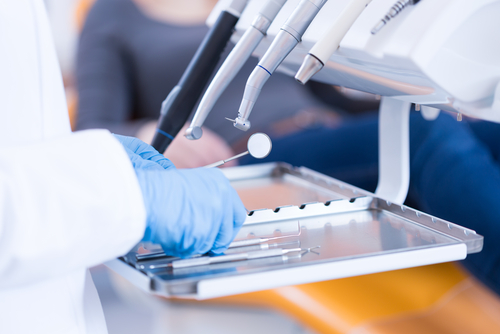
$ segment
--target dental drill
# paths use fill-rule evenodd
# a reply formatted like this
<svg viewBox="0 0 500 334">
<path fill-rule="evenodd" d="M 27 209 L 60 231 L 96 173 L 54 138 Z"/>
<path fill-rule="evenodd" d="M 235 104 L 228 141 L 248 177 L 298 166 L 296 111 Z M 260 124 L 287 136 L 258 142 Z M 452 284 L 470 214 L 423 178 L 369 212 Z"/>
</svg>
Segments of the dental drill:
<svg viewBox="0 0 500 334">
<path fill-rule="evenodd" d="M 268 79 L 276 69 L 301 40 L 304 33 L 310 24 L 327 0 L 301 0 L 298 5 L 282 27 L 269 48 L 264 55 L 249 77 L 245 88 L 243 98 L 239 109 L 237 118 L 234 121 L 234 126 L 240 130 L 247 131 L 250 127 L 250 122 L 248 118 L 259 95 L 261 90 Z"/>
<path fill-rule="evenodd" d="M 269 0 L 259 12 L 250 26 L 246 31 L 225 60 L 207 89 L 198 107 L 189 127 L 186 131 L 185 136 L 189 139 L 193 140 L 201 138 L 202 134 L 202 125 L 215 104 L 221 95 L 243 66 L 257 46 L 266 34 L 269 27 L 287 0 Z"/>
</svg>

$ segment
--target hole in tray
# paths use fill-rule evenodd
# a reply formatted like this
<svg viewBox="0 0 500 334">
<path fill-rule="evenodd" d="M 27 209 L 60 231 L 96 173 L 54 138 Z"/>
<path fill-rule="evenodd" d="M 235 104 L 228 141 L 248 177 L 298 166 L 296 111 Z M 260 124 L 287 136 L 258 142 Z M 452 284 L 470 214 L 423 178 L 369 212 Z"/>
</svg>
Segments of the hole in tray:
<svg viewBox="0 0 500 334">
<path fill-rule="evenodd" d="M 464 230 L 464 233 L 466 236 L 470 234 L 469 233 L 467 230 Z"/>
<path fill-rule="evenodd" d="M 350 203 L 354 203 L 356 199 L 357 198 L 352 198 L 349 200 Z"/>
<path fill-rule="evenodd" d="M 393 204 L 389 201 L 386 201 L 387 206 L 391 206 Z"/>
<path fill-rule="evenodd" d="M 447 225 L 450 230 L 452 229 L 452 225 L 450 224 Z"/>
<path fill-rule="evenodd" d="M 417 211 L 415 212 L 417 217 L 420 217 L 421 215 L 421 213 Z"/>
<path fill-rule="evenodd" d="M 403 206 L 400 207 L 402 212 L 405 212 L 406 208 Z"/>
<path fill-rule="evenodd" d="M 301 204 L 303 205 L 300 205 L 299 209 L 304 209 L 306 206 L 306 204 Z"/>
<path fill-rule="evenodd" d="M 274 211 L 276 213 L 278 213 L 280 210 L 280 208 L 275 208 Z"/>
<path fill-rule="evenodd" d="M 330 200 L 326 202 L 325 203 L 325 204 L 323 205 L 328 206 L 334 201 Z"/>
<path fill-rule="evenodd" d="M 253 215 L 255 211 L 254 212 L 253 210 L 249 212 L 248 215 L 248 216 L 252 216 Z"/>
<path fill-rule="evenodd" d="M 432 217 L 431 221 L 434 223 L 436 223 L 436 218 Z"/>
</svg>

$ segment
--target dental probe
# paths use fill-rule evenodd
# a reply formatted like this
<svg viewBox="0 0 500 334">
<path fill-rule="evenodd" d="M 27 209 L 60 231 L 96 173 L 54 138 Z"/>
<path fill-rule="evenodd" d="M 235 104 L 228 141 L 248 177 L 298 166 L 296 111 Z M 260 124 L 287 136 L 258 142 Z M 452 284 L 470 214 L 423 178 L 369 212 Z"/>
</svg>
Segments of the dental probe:
<svg viewBox="0 0 500 334">
<path fill-rule="evenodd" d="M 275 243 L 269 244 L 265 243 L 247 246 L 232 248 L 227 249 L 224 253 L 225 255 L 237 253 L 253 251 L 260 250 L 264 250 L 278 248 L 283 248 L 283 247 L 295 245 L 300 247 L 300 242 L 301 241 L 297 240 L 295 241 L 280 243 Z"/>
<path fill-rule="evenodd" d="M 206 168 L 217 167 L 225 163 L 236 159 L 249 154 L 254 158 L 261 159 L 267 157 L 271 151 L 272 147 L 272 143 L 270 137 L 263 133 L 256 133 L 251 135 L 247 143 L 247 151 L 239 154 L 227 159 L 223 160 L 204 166 Z"/>
<path fill-rule="evenodd" d="M 300 240 L 295 240 L 297 241 L 269 244 L 265 243 L 241 247 L 231 248 L 227 249 L 224 253 L 226 255 L 238 253 L 254 251 L 261 250 L 265 250 L 285 247 L 294 245 L 300 247 Z M 136 254 L 136 260 L 139 261 L 151 260 L 155 260 L 167 257 L 163 251 L 159 252 L 144 254 Z M 142 270 L 146 268 L 146 265 L 142 264 L 143 265 L 137 265 L 137 268 Z M 175 257 L 170 257 L 172 261 L 179 260 L 182 258 Z M 203 255 L 197 255 L 196 258 Z"/>
<path fill-rule="evenodd" d="M 189 117 L 196 103 L 203 91 L 214 70 L 239 18 L 248 1 L 246 0 L 232 0 L 227 8 L 221 12 L 217 20 L 207 34 L 194 55 L 179 82 L 171 91 L 167 97 L 163 102 L 161 108 L 161 113 L 155 135 L 152 142 L 152 146 L 161 153 L 164 153 L 168 146 L 173 140 Z"/>
<path fill-rule="evenodd" d="M 248 118 L 259 95 L 261 90 L 268 79 L 276 69 L 301 40 L 304 33 L 310 24 L 327 0 L 301 0 L 290 16 L 280 30 L 261 60 L 250 75 L 247 81 L 242 100 L 238 113 L 233 125 L 240 130 L 247 131 L 250 127 L 250 122 Z"/>
<path fill-rule="evenodd" d="M 301 230 L 300 222 L 298 222 L 299 229 L 298 234 L 294 235 L 281 236 L 277 237 L 259 238 L 246 239 L 242 240 L 233 241 L 229 246 L 229 248 L 232 248 L 241 247 L 259 244 L 270 241 L 277 240 L 294 237 L 300 237 L 302 231 Z"/>
<path fill-rule="evenodd" d="M 221 95 L 240 70 L 260 42 L 266 34 L 269 27 L 284 4 L 287 0 L 269 0 L 257 15 L 252 23 L 232 50 L 220 68 L 207 89 L 197 109 L 189 127 L 186 131 L 185 136 L 189 139 L 193 140 L 201 138 L 202 134 L 202 125 L 215 104 Z"/>
<path fill-rule="evenodd" d="M 396 17 L 403 9 L 410 5 L 414 5 L 420 1 L 421 0 L 401 0 L 394 4 L 389 11 L 370 32 L 374 35 L 378 33 L 391 19 Z"/>
<path fill-rule="evenodd" d="M 300 222 L 298 222 L 299 229 L 298 234 L 275 237 L 246 239 L 234 241 L 228 246 L 228 250 L 236 249 L 240 247 L 259 245 L 264 246 L 262 249 L 266 249 L 263 243 L 270 241 L 283 240 L 281 239 L 296 237 L 300 237 L 301 233 L 301 229 Z M 147 260 L 159 258 L 166 257 L 165 253 L 162 251 L 153 252 L 144 254 L 136 254 L 136 260 Z M 273 247 L 268 246 L 272 249 Z"/>
<path fill-rule="evenodd" d="M 341 41 L 347 33 L 356 20 L 361 14 L 366 7 L 372 0 L 350 0 L 346 7 L 342 11 L 330 27 L 324 36 L 316 42 L 304 59 L 303 63 L 294 78 L 302 84 L 305 84 L 311 77 L 322 69 L 324 65 L 338 48 Z"/>
<path fill-rule="evenodd" d="M 248 239 L 232 242 L 228 248 L 224 253 L 227 254 L 232 254 L 237 252 L 241 252 L 259 250 L 264 250 L 271 249 L 284 246 L 289 244 L 293 244 L 295 242 L 266 244 L 265 242 L 274 240 L 278 240 L 286 238 L 296 237 L 299 235 L 293 235 L 289 236 L 278 237 L 268 238 L 262 238 Z M 136 254 L 136 260 L 139 261 L 150 260 L 162 258 L 168 256 L 162 251 L 157 251 L 152 253 L 142 254 Z M 296 241 L 296 243 L 300 244 L 300 241 Z"/>
<path fill-rule="evenodd" d="M 294 252 L 301 252 L 309 249 L 296 248 L 288 249 L 277 248 L 279 249 L 272 249 L 248 252 L 217 256 L 209 257 L 208 256 L 174 261 L 169 263 L 154 265 L 150 265 L 148 269 L 155 269 L 169 267 L 175 269 L 206 265 L 230 262 L 256 259 L 286 255 L 286 254 Z"/>
</svg>

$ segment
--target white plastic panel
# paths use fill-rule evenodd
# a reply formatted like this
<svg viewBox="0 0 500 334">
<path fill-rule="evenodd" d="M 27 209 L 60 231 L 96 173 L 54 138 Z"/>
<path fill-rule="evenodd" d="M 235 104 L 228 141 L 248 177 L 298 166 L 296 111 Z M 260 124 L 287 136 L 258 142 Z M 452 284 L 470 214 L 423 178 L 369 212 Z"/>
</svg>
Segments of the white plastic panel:
<svg viewBox="0 0 500 334">
<path fill-rule="evenodd" d="M 340 48 L 332 56 L 323 69 L 312 78 L 316 80 L 383 96 L 391 96 L 402 100 L 469 115 L 500 123 L 500 51 L 499 33 L 500 29 L 500 0 L 443 0 L 421 1 L 414 6 L 409 6 L 376 35 L 370 33 L 371 29 L 387 12 L 396 0 L 373 0 L 356 21 L 340 44 Z M 326 3 L 304 35 L 303 40 L 285 60 L 278 70 L 292 76 L 296 73 L 306 54 L 327 29 L 332 21 L 341 11 L 348 0 L 331 0 Z M 255 54 L 258 58 L 263 55 L 284 22 L 300 0 L 288 0 L 270 28 L 268 34 L 257 48 Z M 233 40 L 237 39 L 250 24 L 261 4 L 261 0 L 251 0 L 238 23 Z M 209 25 L 216 18 L 217 8 L 208 20 Z M 220 6 L 225 5 L 225 0 L 221 0 Z"/>
</svg>

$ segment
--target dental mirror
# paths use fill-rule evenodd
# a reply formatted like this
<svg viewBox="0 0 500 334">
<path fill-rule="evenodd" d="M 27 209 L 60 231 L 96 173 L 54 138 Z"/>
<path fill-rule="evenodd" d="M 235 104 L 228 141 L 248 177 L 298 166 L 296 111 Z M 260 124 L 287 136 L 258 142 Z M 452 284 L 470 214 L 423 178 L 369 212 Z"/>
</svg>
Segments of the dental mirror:
<svg viewBox="0 0 500 334">
<path fill-rule="evenodd" d="M 272 143 L 270 137 L 263 133 L 256 133 L 251 135 L 247 143 L 247 151 L 239 154 L 227 159 L 223 160 L 204 166 L 205 168 L 217 167 L 225 163 L 249 154 L 255 158 L 260 159 L 267 157 L 271 151 L 272 147 Z"/>
</svg>

